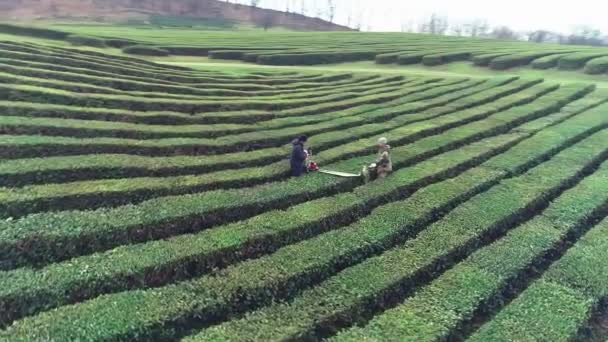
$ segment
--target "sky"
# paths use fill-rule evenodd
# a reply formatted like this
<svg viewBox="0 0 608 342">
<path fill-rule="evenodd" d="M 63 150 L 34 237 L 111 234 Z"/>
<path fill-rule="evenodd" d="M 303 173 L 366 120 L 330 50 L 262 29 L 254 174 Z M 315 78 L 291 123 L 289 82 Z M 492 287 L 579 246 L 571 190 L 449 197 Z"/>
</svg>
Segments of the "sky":
<svg viewBox="0 0 608 342">
<path fill-rule="evenodd" d="M 351 26 L 353 22 L 362 21 L 362 30 L 381 31 L 399 31 L 404 27 L 411 26 L 416 27 L 433 13 L 446 17 L 451 24 L 468 22 L 478 19 L 485 19 L 492 26 L 506 25 L 518 31 L 530 31 L 540 29 L 545 29 L 564 33 L 568 33 L 578 26 L 587 26 L 599 29 L 608 34 L 608 21 L 605 17 L 608 13 L 608 0 L 578 0 L 574 1 L 558 0 L 511 0 L 503 1 L 481 0 L 334 0 L 336 4 L 336 23 L 347 24 L 350 16 Z M 319 9 L 327 8 L 327 0 L 260 0 L 260 7 L 285 10 L 288 6 L 299 10 L 304 2 L 308 16 L 318 16 L 323 12 Z"/>
</svg>

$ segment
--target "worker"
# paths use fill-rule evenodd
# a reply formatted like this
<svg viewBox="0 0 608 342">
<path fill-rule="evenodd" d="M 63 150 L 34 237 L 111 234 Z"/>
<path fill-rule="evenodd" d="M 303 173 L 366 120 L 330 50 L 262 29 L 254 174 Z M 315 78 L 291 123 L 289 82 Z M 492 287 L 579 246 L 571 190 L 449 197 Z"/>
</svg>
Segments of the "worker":
<svg viewBox="0 0 608 342">
<path fill-rule="evenodd" d="M 376 161 L 368 166 L 364 166 L 361 175 L 365 183 L 380 178 L 382 179 L 387 177 L 392 171 L 392 163 L 390 155 L 390 147 L 387 138 L 383 137 L 377 140 L 377 145 L 378 151 Z"/>
<path fill-rule="evenodd" d="M 292 151 L 290 159 L 291 172 L 291 176 L 295 177 L 299 177 L 303 175 L 306 171 L 306 161 L 308 157 L 308 153 L 304 147 L 304 144 L 308 141 L 308 137 L 306 135 L 302 135 L 292 141 Z"/>
<path fill-rule="evenodd" d="M 378 153 L 376 163 L 376 172 L 377 178 L 385 178 L 393 171 L 391 158 L 390 155 L 390 148 L 387 138 L 383 137 L 378 140 L 377 146 L 378 148 Z"/>
</svg>

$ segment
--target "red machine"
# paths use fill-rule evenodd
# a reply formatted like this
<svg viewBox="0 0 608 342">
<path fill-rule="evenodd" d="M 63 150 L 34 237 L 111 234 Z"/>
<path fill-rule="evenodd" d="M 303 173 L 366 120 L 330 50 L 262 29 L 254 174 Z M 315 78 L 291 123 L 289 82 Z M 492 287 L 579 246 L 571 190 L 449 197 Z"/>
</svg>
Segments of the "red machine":
<svg viewBox="0 0 608 342">
<path fill-rule="evenodd" d="M 308 167 L 307 167 L 309 172 L 314 172 L 319 171 L 319 167 L 318 164 L 313 161 L 311 161 L 308 163 Z"/>
</svg>

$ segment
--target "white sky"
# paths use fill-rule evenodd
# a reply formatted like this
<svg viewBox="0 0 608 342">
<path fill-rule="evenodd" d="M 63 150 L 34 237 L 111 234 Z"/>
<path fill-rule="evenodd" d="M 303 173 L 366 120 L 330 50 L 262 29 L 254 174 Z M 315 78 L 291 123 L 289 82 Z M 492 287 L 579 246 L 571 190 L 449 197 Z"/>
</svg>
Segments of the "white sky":
<svg viewBox="0 0 608 342">
<path fill-rule="evenodd" d="M 350 13 L 354 21 L 363 13 L 363 29 L 369 28 L 374 31 L 399 31 L 403 25 L 410 24 L 417 28 L 418 23 L 434 13 L 447 17 L 450 23 L 460 23 L 477 19 L 486 19 L 491 26 L 506 25 L 518 31 L 545 29 L 567 33 L 577 26 L 585 25 L 602 30 L 604 33 L 608 33 L 608 0 L 505 0 L 501 1 L 485 0 L 335 0 L 337 7 L 336 23 L 346 24 Z M 299 9 L 304 1 L 308 10 L 307 15 L 318 16 L 320 8 L 326 7 L 328 0 L 261 0 L 260 6 L 284 10 L 289 3 L 291 8 Z"/>
</svg>

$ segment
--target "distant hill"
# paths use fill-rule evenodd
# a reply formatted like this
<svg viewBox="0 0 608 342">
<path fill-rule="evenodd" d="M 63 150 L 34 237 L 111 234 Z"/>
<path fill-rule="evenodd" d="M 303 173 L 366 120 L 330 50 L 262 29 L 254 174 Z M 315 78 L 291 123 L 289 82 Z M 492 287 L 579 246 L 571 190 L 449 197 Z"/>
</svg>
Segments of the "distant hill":
<svg viewBox="0 0 608 342">
<path fill-rule="evenodd" d="M 296 30 L 319 31 L 346 31 L 351 29 L 343 26 L 337 25 L 321 19 L 308 17 L 297 14 L 265 9 L 213 0 L 65 0 L 0 0 L 0 20 L 70 19 L 82 19 L 112 21 L 152 21 L 160 16 L 173 18 L 172 22 L 180 22 L 174 18 L 183 18 L 185 23 L 191 22 L 192 18 L 207 19 L 250 24 L 260 26 L 276 26 Z"/>
</svg>

